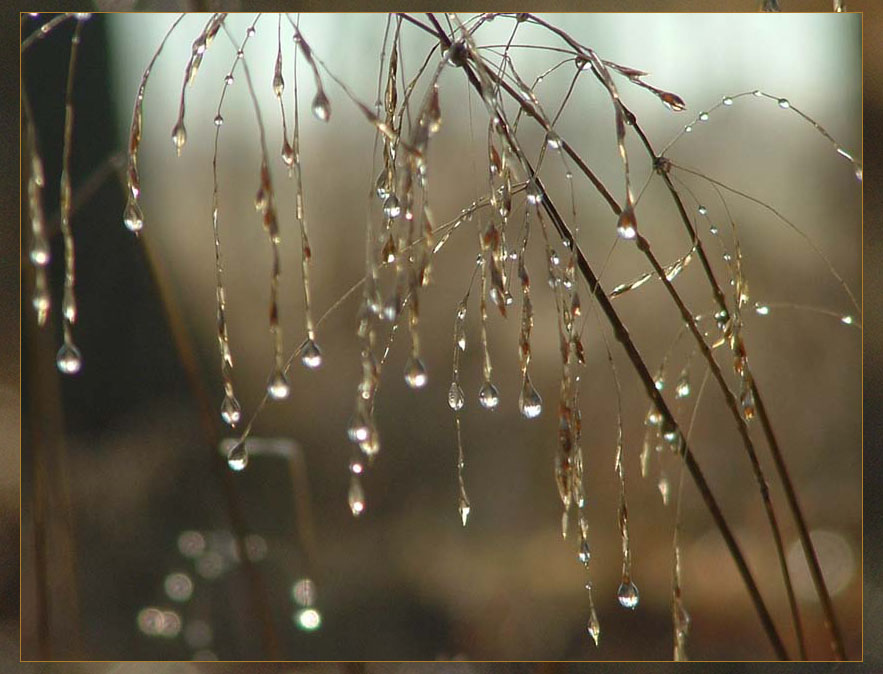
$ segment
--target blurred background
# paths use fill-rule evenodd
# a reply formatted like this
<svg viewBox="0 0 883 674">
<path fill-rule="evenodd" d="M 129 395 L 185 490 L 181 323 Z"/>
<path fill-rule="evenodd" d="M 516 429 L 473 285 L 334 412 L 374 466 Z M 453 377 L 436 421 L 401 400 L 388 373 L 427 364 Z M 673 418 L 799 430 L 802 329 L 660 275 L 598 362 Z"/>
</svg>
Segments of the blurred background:
<svg viewBox="0 0 883 674">
<path fill-rule="evenodd" d="M 468 401 L 462 416 L 471 517 L 466 529 L 458 521 L 455 423 L 447 404 L 453 319 L 478 252 L 474 224 L 461 227 L 436 259 L 434 282 L 422 297 L 421 335 L 430 384 L 415 394 L 402 381 L 408 341 L 396 340 L 384 370 L 376 413 L 383 450 L 365 478 L 366 512 L 356 521 L 346 505 L 350 448 L 345 432 L 359 377 L 355 298 L 343 303 L 318 329 L 325 362 L 317 372 L 294 367 L 291 397 L 262 411 L 253 435 L 293 451 L 294 461 L 257 455 L 241 475 L 228 472 L 216 446 L 225 433 L 216 411 L 222 397 L 217 358 L 211 218 L 212 120 L 235 50 L 223 34 L 211 46 L 187 99 L 188 144 L 177 160 L 170 139 L 186 57 L 205 17 L 185 18 L 158 62 L 147 90 L 141 170 L 146 227 L 140 242 L 120 225 L 124 197 L 117 174 L 141 72 L 174 16 L 95 16 L 86 24 L 75 93 L 74 184 L 82 199 L 75 217 L 80 315 L 75 334 L 85 360 L 81 375 L 60 380 L 53 363 L 61 326 L 38 332 L 28 304 L 28 269 L 23 269 L 21 398 L 11 368 L 1 413 L 11 438 L 21 434 L 21 656 L 26 659 L 424 659 L 670 659 L 671 541 L 676 510 L 659 498 L 659 469 L 677 483 L 678 463 L 665 454 L 642 480 L 638 460 L 648 402 L 627 362 L 612 344 L 623 391 L 626 475 L 639 609 L 627 612 L 615 601 L 620 569 L 614 472 L 616 396 L 604 346 L 611 334 L 589 315 L 582 402 L 594 593 L 603 636 L 596 650 L 584 630 L 589 608 L 574 539 L 560 540 L 560 506 L 552 475 L 559 362 L 554 310 L 547 288 L 536 282 L 532 377 L 546 404 L 540 419 L 527 422 L 518 415 L 517 316 L 490 315 L 490 344 L 502 406 L 491 414 L 475 404 L 481 377 L 476 306 L 471 303 L 462 378 Z M 804 507 L 852 657 L 862 657 L 862 573 L 861 331 L 839 320 L 855 311 L 823 262 L 799 236 L 759 205 L 729 196 L 725 203 L 739 229 L 752 301 L 773 306 L 769 316 L 746 316 L 747 347 Z M 861 27 L 859 15 L 552 15 L 547 17 L 607 59 L 653 73 L 646 81 L 684 97 L 689 111 L 671 114 L 649 93 L 620 80 L 620 92 L 658 149 L 723 96 L 758 89 L 786 98 L 821 124 L 861 162 Z M 746 97 L 695 125 L 666 155 L 772 204 L 813 240 L 857 295 L 861 292 L 861 185 L 844 159 L 807 123 L 769 100 Z M 299 70 L 305 191 L 313 254 L 313 304 L 318 317 L 362 276 L 367 194 L 377 172 L 371 129 L 339 88 L 325 78 L 334 113 L 327 126 L 304 114 L 314 91 L 309 73 Z M 257 128 L 241 76 L 225 101 L 219 160 L 222 241 L 237 394 L 248 419 L 262 396 L 273 353 L 265 323 L 270 249 L 252 205 L 260 158 Z M 769 659 L 773 656 L 730 558 L 689 479 L 682 501 L 684 602 L 694 621 L 687 650 L 694 659 Z M 719 394 L 709 387 L 696 418 L 691 444 L 741 543 L 790 650 L 795 649 L 769 531 L 743 451 Z M 486 171 L 486 113 L 453 69 L 439 80 L 443 125 L 429 151 L 431 202 L 437 222 L 447 222 L 475 197 Z M 318 56 L 366 103 L 374 102 L 384 15 L 305 16 L 300 27 Z M 35 111 L 48 172 L 47 213 L 54 214 L 69 31 L 67 26 L 34 47 L 24 58 L 23 77 Z M 623 182 L 606 94 L 584 77 L 556 126 L 619 198 Z M 607 289 L 647 271 L 642 257 L 615 241 L 615 221 L 588 185 L 576 177 L 574 203 L 581 244 Z M 680 325 L 664 289 L 652 282 L 615 302 L 651 370 L 661 363 Z M 304 334 L 291 182 L 278 158 L 273 170 L 283 227 L 282 319 L 289 353 Z M 639 225 L 661 259 L 674 262 L 690 245 L 658 179 L 641 195 Z M 271 86 L 277 17 L 266 15 L 246 51 L 274 156 L 281 143 L 281 125 Z M 779 510 L 812 658 L 827 658 L 826 638 L 793 526 Z M 709 223 L 728 231 L 725 207 L 706 182 L 679 173 L 690 209 L 707 206 L 710 218 L 695 220 L 725 275 Z M 3 489 L 7 568 L 14 569 L 18 457 L 8 452 Z M 572 65 L 549 75 L 536 92 L 548 113 L 556 109 L 573 76 Z M 695 314 L 711 307 L 696 262 L 676 282 Z M 542 174 L 562 212 L 572 210 L 564 169 L 557 157 L 547 157 Z M 405 26 L 403 69 L 412 74 L 434 42 Z M 559 60 L 533 50 L 517 50 L 514 64 L 527 82 Z M 481 30 L 480 43 L 505 44 L 514 22 L 501 17 Z M 652 172 L 640 145 L 629 144 L 636 190 Z M 865 571 L 865 609 L 880 614 L 880 587 Z M 684 339 L 669 357 L 671 383 L 692 352 Z M 543 136 L 524 122 L 520 138 L 531 157 L 537 155 Z M 534 239 L 528 263 L 535 282 L 544 279 L 542 250 Z M 545 34 L 525 25 L 518 44 L 557 44 Z M 254 16 L 231 16 L 230 30 L 240 40 Z M 14 653 L 16 627 L 12 603 L 3 638 Z M 775 503 L 785 503 L 763 449 Z M 283 55 L 290 73 L 292 42 L 283 26 Z M 696 358 L 690 372 L 696 392 L 703 373 Z M 244 535 L 246 558 L 236 550 L 235 534 Z M 878 99 L 868 85 L 864 110 Z M 824 308 L 828 314 L 776 303 Z"/>
</svg>

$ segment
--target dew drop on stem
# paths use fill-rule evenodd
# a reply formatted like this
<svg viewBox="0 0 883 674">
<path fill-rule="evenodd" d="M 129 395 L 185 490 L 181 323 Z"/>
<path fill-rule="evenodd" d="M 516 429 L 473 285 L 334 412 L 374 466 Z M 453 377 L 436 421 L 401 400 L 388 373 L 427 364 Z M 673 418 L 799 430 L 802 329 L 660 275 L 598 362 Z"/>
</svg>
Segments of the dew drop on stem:
<svg viewBox="0 0 883 674">
<path fill-rule="evenodd" d="M 143 228 L 143 214 L 137 200 L 130 196 L 125 209 L 123 218 L 124 224 L 129 231 L 138 234 Z"/>
<path fill-rule="evenodd" d="M 637 587 L 630 579 L 625 578 L 619 587 L 617 593 L 617 598 L 621 606 L 630 609 L 635 609 L 639 602 L 639 593 Z"/>
<path fill-rule="evenodd" d="M 301 360 L 303 365 L 311 369 L 315 369 L 321 366 L 322 362 L 322 356 L 321 351 L 316 343 L 313 339 L 308 339 L 301 353 Z"/>
<path fill-rule="evenodd" d="M 620 237 L 626 240 L 630 240 L 635 238 L 637 234 L 637 224 L 633 209 L 629 205 L 621 211 L 618 219 L 617 228 L 617 232 Z"/>
<path fill-rule="evenodd" d="M 227 456 L 227 465 L 233 470 L 238 472 L 243 470 L 247 466 L 248 460 L 248 453 L 244 442 L 240 441 L 230 450 Z"/>
<path fill-rule="evenodd" d="M 178 156 L 180 156 L 187 140 L 187 133 L 184 125 L 183 120 L 179 120 L 173 129 L 171 137 Z"/>
<path fill-rule="evenodd" d="M 465 401 L 464 393 L 461 387 L 457 381 L 451 383 L 448 394 L 448 403 L 452 410 L 457 411 L 463 408 Z"/>
<path fill-rule="evenodd" d="M 57 353 L 56 362 L 59 371 L 65 374 L 76 374 L 81 370 L 82 364 L 82 358 L 80 353 L 76 346 L 66 341 L 61 347 Z"/>
<path fill-rule="evenodd" d="M 315 96 L 312 103 L 312 111 L 315 117 L 321 121 L 326 122 L 330 120 L 331 112 L 331 107 L 330 102 L 325 93 L 324 90 L 320 89 Z"/>
<path fill-rule="evenodd" d="M 529 376 L 525 375 L 524 381 L 518 403 L 521 414 L 527 419 L 533 419 L 539 416 L 542 410 L 542 401 L 541 397 L 532 384 Z"/>
<path fill-rule="evenodd" d="M 485 381 L 479 391 L 479 401 L 482 407 L 489 410 L 495 409 L 499 403 L 499 392 L 495 385 L 489 381 Z"/>
<path fill-rule="evenodd" d="M 222 403 L 220 414 L 223 421 L 229 426 L 233 427 L 241 420 L 241 407 L 237 399 L 232 395 L 226 395 Z"/>
<path fill-rule="evenodd" d="M 405 380 L 408 386 L 413 389 L 421 388 L 425 386 L 428 379 L 426 370 L 422 361 L 419 357 L 412 355 L 408 360 L 405 367 Z"/>
<path fill-rule="evenodd" d="M 290 385 L 284 373 L 281 369 L 276 369 L 268 384 L 267 391 L 270 398 L 274 400 L 282 400 L 288 397 L 290 390 Z"/>
</svg>

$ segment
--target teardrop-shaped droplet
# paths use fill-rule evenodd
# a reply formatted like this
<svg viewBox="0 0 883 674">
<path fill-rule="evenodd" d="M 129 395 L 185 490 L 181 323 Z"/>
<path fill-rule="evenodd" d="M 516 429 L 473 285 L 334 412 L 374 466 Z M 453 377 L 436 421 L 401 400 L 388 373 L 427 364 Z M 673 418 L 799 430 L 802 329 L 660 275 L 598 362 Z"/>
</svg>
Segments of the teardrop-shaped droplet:
<svg viewBox="0 0 883 674">
<path fill-rule="evenodd" d="M 528 419 L 533 419 L 539 416 L 542 410 L 542 401 L 541 397 L 532 384 L 529 376 L 525 375 L 524 381 L 518 403 L 521 414 Z"/>
<path fill-rule="evenodd" d="M 281 156 L 284 163 L 289 168 L 293 166 L 295 162 L 295 153 L 293 148 L 287 138 L 285 138 L 282 145 Z"/>
<path fill-rule="evenodd" d="M 637 588 L 634 583 L 627 579 L 619 586 L 617 593 L 617 598 L 619 602 L 624 608 L 635 609 L 639 602 L 639 593 Z"/>
<path fill-rule="evenodd" d="M 697 210 L 700 215 L 706 215 L 708 211 L 706 207 L 702 205 L 700 205 Z"/>
<path fill-rule="evenodd" d="M 82 364 L 82 357 L 77 347 L 70 343 L 65 342 L 61 347 L 57 353 L 56 362 L 59 371 L 65 374 L 75 374 L 80 371 Z"/>
<path fill-rule="evenodd" d="M 235 471 L 242 471 L 247 466 L 248 460 L 248 453 L 245 446 L 245 442 L 239 442 L 228 452 L 227 459 L 227 463 L 230 468 Z"/>
<path fill-rule="evenodd" d="M 179 120 L 173 129 L 172 134 L 172 142 L 176 149 L 177 155 L 180 156 L 187 140 L 187 133 L 184 125 L 183 120 Z"/>
<path fill-rule="evenodd" d="M 277 98 L 281 98 L 284 91 L 284 80 L 281 71 L 277 71 L 274 75 L 272 85 L 274 94 Z"/>
<path fill-rule="evenodd" d="M 308 339 L 301 353 L 301 360 L 303 365 L 311 369 L 315 369 L 321 366 L 322 362 L 322 355 L 320 349 L 313 339 Z"/>
<path fill-rule="evenodd" d="M 325 93 L 321 88 L 315 95 L 312 104 L 312 111 L 315 117 L 321 121 L 328 122 L 331 115 L 331 109 L 330 102 Z"/>
<path fill-rule="evenodd" d="M 691 388 L 688 374 L 684 372 L 679 379 L 676 385 L 675 390 L 676 397 L 680 399 L 688 397 L 691 392 Z"/>
<path fill-rule="evenodd" d="M 662 92 L 659 97 L 663 104 L 669 109 L 676 112 L 680 112 L 686 109 L 686 105 L 682 98 L 675 94 L 670 92 Z"/>
<path fill-rule="evenodd" d="M 279 369 L 277 369 L 271 378 L 267 388 L 268 393 L 271 399 L 276 400 L 282 400 L 288 397 L 290 390 L 290 385 L 284 373 Z"/>
<path fill-rule="evenodd" d="M 234 77 L 231 72 L 230 74 L 225 75 L 225 79 L 224 81 L 227 86 L 231 85 L 234 81 Z"/>
<path fill-rule="evenodd" d="M 467 521 L 471 511 L 471 506 L 465 491 L 461 490 L 458 503 L 458 509 L 461 519 L 463 527 L 467 526 Z"/>
<path fill-rule="evenodd" d="M 223 116 L 219 113 L 214 117 L 214 122 L 215 126 L 219 127 L 223 125 L 224 121 L 224 120 Z"/>
<path fill-rule="evenodd" d="M 699 120 L 704 122 L 709 120 L 709 113 L 703 111 L 699 113 L 698 118 Z"/>
<path fill-rule="evenodd" d="M 384 200 L 383 209 L 385 216 L 391 219 L 397 218 L 401 213 L 401 208 L 399 200 L 395 194 L 391 194 Z"/>
<path fill-rule="evenodd" d="M 587 631 L 592 638 L 596 647 L 599 645 L 600 635 L 600 625 L 594 607 L 592 607 L 590 617 L 587 626 Z"/>
<path fill-rule="evenodd" d="M 425 367 L 422 361 L 419 357 L 412 355 L 408 360 L 405 366 L 404 378 L 408 386 L 414 389 L 423 388 L 426 384 L 428 379 Z"/>
<path fill-rule="evenodd" d="M 241 407 L 237 399 L 232 395 L 226 395 L 222 403 L 220 414 L 224 422 L 230 426 L 233 427 L 241 420 Z"/>
<path fill-rule="evenodd" d="M 591 557 L 591 553 L 590 546 L 588 540 L 585 536 L 581 535 L 580 545 L 578 552 L 578 560 L 583 564 L 587 566 L 589 564 Z"/>
<path fill-rule="evenodd" d="M 74 292 L 72 287 L 66 286 L 64 290 L 62 302 L 62 314 L 67 321 L 72 323 L 76 321 L 77 313 L 77 307 Z"/>
<path fill-rule="evenodd" d="M 130 196 L 127 202 L 123 217 L 124 225 L 132 232 L 138 234 L 143 228 L 143 214 L 137 200 Z"/>
<path fill-rule="evenodd" d="M 351 512 L 356 517 L 360 516 L 364 510 L 365 506 L 365 495 L 359 479 L 354 474 L 350 483 L 348 495 L 348 501 Z"/>
<path fill-rule="evenodd" d="M 452 410 L 457 411 L 463 408 L 465 401 L 463 390 L 457 381 L 453 381 L 449 389 L 448 396 L 448 403 Z"/>
<path fill-rule="evenodd" d="M 637 234 L 637 224 L 633 209 L 630 206 L 623 209 L 619 216 L 617 226 L 617 231 L 620 237 L 627 240 L 634 239 Z"/>
<path fill-rule="evenodd" d="M 787 100 L 789 99 L 781 98 L 777 101 L 778 106 L 783 109 L 787 109 L 790 108 L 790 102 Z"/>
<path fill-rule="evenodd" d="M 361 406 L 357 406 L 357 409 L 349 424 L 347 431 L 349 437 L 352 442 L 361 443 L 368 439 L 370 432 L 370 421 L 365 411 Z"/>
<path fill-rule="evenodd" d="M 724 97 L 722 100 L 722 104 L 726 106 L 730 106 L 733 105 L 733 99 L 730 97 Z"/>
<path fill-rule="evenodd" d="M 482 407 L 489 410 L 495 409 L 499 403 L 499 393 L 497 388 L 489 381 L 485 381 L 479 391 L 479 401 Z"/>
</svg>

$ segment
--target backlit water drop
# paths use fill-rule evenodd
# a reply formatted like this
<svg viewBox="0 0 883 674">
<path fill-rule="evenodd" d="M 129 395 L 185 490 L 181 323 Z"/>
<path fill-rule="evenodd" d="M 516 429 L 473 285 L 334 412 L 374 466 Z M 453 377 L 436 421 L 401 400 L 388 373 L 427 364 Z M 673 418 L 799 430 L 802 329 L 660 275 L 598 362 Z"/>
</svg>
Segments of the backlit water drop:
<svg viewBox="0 0 883 674">
<path fill-rule="evenodd" d="M 424 387 L 428 379 L 425 367 L 421 359 L 415 356 L 411 356 L 407 362 L 405 368 L 405 380 L 409 387 L 416 389 Z"/>
<path fill-rule="evenodd" d="M 328 122 L 331 115 L 331 109 L 330 102 L 323 90 L 320 89 L 314 98 L 312 104 L 312 111 L 315 117 L 321 121 Z"/>
<path fill-rule="evenodd" d="M 80 371 L 82 364 L 82 357 L 77 347 L 70 343 L 65 342 L 61 347 L 57 353 L 56 362 L 59 371 L 65 374 L 75 374 Z"/>
<path fill-rule="evenodd" d="M 235 471 L 242 471 L 247 466 L 248 460 L 248 454 L 244 442 L 239 442 L 230 450 L 227 456 L 227 463 L 230 468 Z"/>
<path fill-rule="evenodd" d="M 619 587 L 617 593 L 617 598 L 619 602 L 624 608 L 635 609 L 639 602 L 639 593 L 636 585 L 627 578 Z"/>
<path fill-rule="evenodd" d="M 274 400 L 282 400 L 288 397 L 290 390 L 290 386 L 285 374 L 281 370 L 277 369 L 271 378 L 268 384 L 267 391 L 270 397 Z"/>
<path fill-rule="evenodd" d="M 320 349 L 313 339 L 308 339 L 301 353 L 301 360 L 303 365 L 311 369 L 315 369 L 321 366 L 322 362 L 322 355 Z"/>
<path fill-rule="evenodd" d="M 448 394 L 448 403 L 452 410 L 457 411 L 463 408 L 465 402 L 464 398 L 464 394 L 462 389 L 458 382 L 454 381 L 451 385 Z"/>
<path fill-rule="evenodd" d="M 489 410 L 495 409 L 499 403 L 499 393 L 497 388 L 489 381 L 485 381 L 479 391 L 479 401 L 482 407 Z"/>
<path fill-rule="evenodd" d="M 524 382 L 518 403 L 521 414 L 528 419 L 533 419 L 539 416 L 542 410 L 542 401 L 541 397 L 534 387 L 529 377 L 525 376 Z"/>
<path fill-rule="evenodd" d="M 220 413 L 224 422 L 232 427 L 236 425 L 241 420 L 241 407 L 237 399 L 232 395 L 226 395 L 222 403 Z"/>
</svg>

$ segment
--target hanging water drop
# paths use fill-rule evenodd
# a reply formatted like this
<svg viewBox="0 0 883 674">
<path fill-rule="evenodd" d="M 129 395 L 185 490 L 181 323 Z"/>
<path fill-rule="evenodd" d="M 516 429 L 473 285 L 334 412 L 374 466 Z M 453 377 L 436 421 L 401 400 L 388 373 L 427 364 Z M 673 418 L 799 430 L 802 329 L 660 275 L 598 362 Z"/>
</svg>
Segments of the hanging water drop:
<svg viewBox="0 0 883 674">
<path fill-rule="evenodd" d="M 385 216 L 391 219 L 397 218 L 401 212 L 401 208 L 400 203 L 395 194 L 391 194 L 384 200 L 383 209 Z"/>
<path fill-rule="evenodd" d="M 591 558 L 591 553 L 590 546 L 588 540 L 585 536 L 581 534 L 581 538 L 578 553 L 578 559 L 583 565 L 588 566 Z"/>
<path fill-rule="evenodd" d="M 676 397 L 680 399 L 688 397 L 690 395 L 691 389 L 688 373 L 683 372 L 676 385 L 675 390 Z"/>
<path fill-rule="evenodd" d="M 248 460 L 248 455 L 244 441 L 240 441 L 230 450 L 227 456 L 227 463 L 230 468 L 235 471 L 242 471 L 247 466 Z"/>
<path fill-rule="evenodd" d="M 357 517 L 361 515 L 365 507 L 365 499 L 364 492 L 358 477 L 354 474 L 351 480 L 348 495 L 348 503 L 353 516 Z"/>
<path fill-rule="evenodd" d="M 231 85 L 234 81 L 234 77 L 231 73 L 226 75 L 224 81 L 227 86 Z"/>
<path fill-rule="evenodd" d="M 730 106 L 733 105 L 733 99 L 730 97 L 724 97 L 722 100 L 722 104 L 726 106 Z"/>
<path fill-rule="evenodd" d="M 471 511 L 471 506 L 465 491 L 461 490 L 458 502 L 458 509 L 461 519 L 462 524 L 465 528 L 467 521 Z"/>
<path fill-rule="evenodd" d="M 633 209 L 630 207 L 625 207 L 619 215 L 617 226 L 617 231 L 620 237 L 627 240 L 634 239 L 637 234 L 637 224 Z"/>
<path fill-rule="evenodd" d="M 284 373 L 281 369 L 276 369 L 268 384 L 267 391 L 270 398 L 274 400 L 282 400 L 288 397 L 290 390 L 289 383 Z"/>
<path fill-rule="evenodd" d="M 322 362 L 322 356 L 321 351 L 313 339 L 308 339 L 301 353 L 301 360 L 303 365 L 311 369 L 315 369 L 321 366 Z"/>
<path fill-rule="evenodd" d="M 385 200 L 390 194 L 388 178 L 388 173 L 386 169 L 382 169 L 377 178 L 375 185 L 375 190 L 377 195 L 381 200 Z"/>
<path fill-rule="evenodd" d="M 489 381 L 485 381 L 481 387 L 479 393 L 479 401 L 482 407 L 489 410 L 495 409 L 499 403 L 499 393 L 497 388 Z"/>
<path fill-rule="evenodd" d="M 700 205 L 697 210 L 700 215 L 706 215 L 708 211 L 706 207 L 702 205 Z"/>
<path fill-rule="evenodd" d="M 227 394 L 222 402 L 220 414 L 224 422 L 230 426 L 233 427 L 241 420 L 241 407 L 237 399 L 231 394 Z"/>
<path fill-rule="evenodd" d="M 176 149 L 177 155 L 180 156 L 187 140 L 187 133 L 184 125 L 183 120 L 179 120 L 173 129 L 172 134 L 172 142 Z"/>
<path fill-rule="evenodd" d="M 138 234 L 143 228 L 143 215 L 137 200 L 130 196 L 127 202 L 123 217 L 124 225 L 132 232 Z"/>
<path fill-rule="evenodd" d="M 457 411 L 463 408 L 465 402 L 463 390 L 457 381 L 453 381 L 448 392 L 448 403 L 452 410 Z"/>
<path fill-rule="evenodd" d="M 408 386 L 413 389 L 421 388 L 425 386 L 428 379 L 425 367 L 422 361 L 419 357 L 412 355 L 407 362 L 405 368 L 405 380 Z"/>
<path fill-rule="evenodd" d="M 223 125 L 224 121 L 224 120 L 223 116 L 219 113 L 214 117 L 214 122 L 215 126 L 219 127 Z"/>
<path fill-rule="evenodd" d="M 778 106 L 783 109 L 787 109 L 790 108 L 790 102 L 787 100 L 789 99 L 781 98 L 777 101 Z"/>
<path fill-rule="evenodd" d="M 709 113 L 703 111 L 699 113 L 698 118 L 699 120 L 704 122 L 709 120 Z"/>
<path fill-rule="evenodd" d="M 847 325 L 851 325 L 855 322 L 854 321 L 853 317 L 850 315 L 843 315 L 840 320 L 843 324 Z"/>
<path fill-rule="evenodd" d="M 686 133 L 690 133 L 693 131 L 693 127 L 690 125 L 686 125 L 684 128 L 684 132 Z"/>
<path fill-rule="evenodd" d="M 589 620 L 587 626 L 587 631 L 592 638 L 596 647 L 599 645 L 600 635 L 600 625 L 594 607 L 592 607 Z"/>
<path fill-rule="evenodd" d="M 617 593 L 617 598 L 619 602 L 624 608 L 635 609 L 639 602 L 639 593 L 637 588 L 634 583 L 627 578 L 625 578 L 619 587 Z"/>
<path fill-rule="evenodd" d="M 312 104 L 312 111 L 315 117 L 321 121 L 328 122 L 331 115 L 331 109 L 330 102 L 325 93 L 322 89 L 319 89 L 314 98 Z"/>
<path fill-rule="evenodd" d="M 292 146 L 289 142 L 287 138 L 284 138 L 281 152 L 281 156 L 283 161 L 287 167 L 291 168 L 294 164 L 296 159 L 294 150 Z"/>
<path fill-rule="evenodd" d="M 368 440 L 370 433 L 370 421 L 364 409 L 359 405 L 348 427 L 347 431 L 349 439 L 353 442 L 360 443 Z"/>
<path fill-rule="evenodd" d="M 520 413 L 527 419 L 533 419 L 539 416 L 542 410 L 542 401 L 541 397 L 532 384 L 529 376 L 525 375 L 522 390 L 518 401 Z"/>
<path fill-rule="evenodd" d="M 82 364 L 82 358 L 80 353 L 76 346 L 66 341 L 61 347 L 57 353 L 56 362 L 59 371 L 65 374 L 75 374 L 80 371 Z"/>
</svg>

